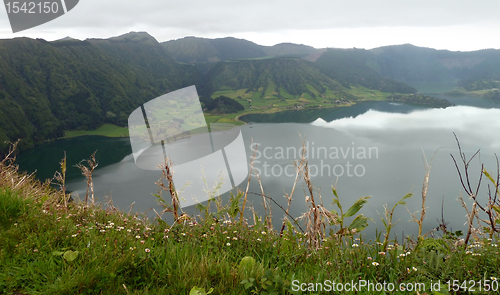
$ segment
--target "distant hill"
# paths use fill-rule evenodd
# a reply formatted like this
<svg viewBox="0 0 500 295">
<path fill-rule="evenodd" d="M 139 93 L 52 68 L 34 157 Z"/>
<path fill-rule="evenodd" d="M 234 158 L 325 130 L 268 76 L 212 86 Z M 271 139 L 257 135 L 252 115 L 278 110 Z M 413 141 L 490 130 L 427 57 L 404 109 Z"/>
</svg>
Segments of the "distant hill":
<svg viewBox="0 0 500 295">
<path fill-rule="evenodd" d="M 185 37 L 185 38 L 163 42 L 162 45 L 170 54 L 180 62 L 191 63 L 211 63 L 235 59 L 250 59 L 270 57 L 291 56 L 299 57 L 307 55 L 318 50 L 310 46 L 288 43 L 284 43 L 271 46 L 262 46 L 246 40 L 231 37 L 214 39 L 209 39 L 193 37 Z"/>
<path fill-rule="evenodd" d="M 165 49 L 177 60 L 181 62 L 196 64 L 198 68 L 205 72 L 209 70 L 216 62 L 239 59 L 258 59 L 287 56 L 292 57 L 298 57 L 317 62 L 323 72 L 346 85 L 350 83 L 361 84 L 373 89 L 384 89 L 401 91 L 405 86 L 389 80 L 394 80 L 427 91 L 419 86 L 434 84 L 443 84 L 450 88 L 464 85 L 470 88 L 477 87 L 468 85 L 492 85 L 496 81 L 500 80 L 500 50 L 482 50 L 470 52 L 458 52 L 420 47 L 408 44 L 381 47 L 369 50 L 359 49 L 316 49 L 310 46 L 287 43 L 278 44 L 273 46 L 262 46 L 246 40 L 233 38 L 208 39 L 193 37 L 179 39 L 162 43 Z M 404 92 L 411 92 L 409 88 Z M 380 77 L 386 78 L 383 82 Z"/>
<path fill-rule="evenodd" d="M 407 84 L 386 78 L 381 74 L 380 69 L 381 65 L 376 62 L 373 58 L 373 54 L 367 50 L 361 49 L 327 49 L 315 62 L 323 73 L 340 82 L 343 86 L 348 88 L 352 85 L 360 85 L 370 89 L 378 90 L 383 92 L 400 93 L 415 93 L 416 89 L 407 85 Z"/>
<path fill-rule="evenodd" d="M 269 56 L 278 57 L 282 56 L 297 57 L 303 57 L 314 53 L 319 51 L 319 50 L 307 45 L 288 43 L 281 43 L 273 46 L 264 46 L 263 50 Z"/>
<path fill-rule="evenodd" d="M 468 52 L 457 52 L 418 47 L 407 44 L 403 45 L 382 47 L 370 50 L 373 55 L 373 60 L 379 67 L 380 74 L 386 77 L 413 85 L 424 83 L 448 82 L 456 85 L 460 81 L 470 81 L 470 83 L 486 80 L 499 80 L 500 76 L 500 50 L 495 50 L 491 49 Z"/>
</svg>

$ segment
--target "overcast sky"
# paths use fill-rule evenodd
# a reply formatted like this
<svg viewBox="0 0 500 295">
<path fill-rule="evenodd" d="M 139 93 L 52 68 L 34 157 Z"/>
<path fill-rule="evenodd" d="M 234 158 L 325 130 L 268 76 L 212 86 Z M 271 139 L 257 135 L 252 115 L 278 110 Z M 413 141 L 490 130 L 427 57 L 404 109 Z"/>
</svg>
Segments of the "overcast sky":
<svg viewBox="0 0 500 295">
<path fill-rule="evenodd" d="M 106 38 L 123 34 L 132 31 L 146 31 L 161 42 L 188 36 L 214 38 L 230 36 L 246 39 L 262 45 L 272 45 L 283 42 L 290 42 L 310 45 L 318 48 L 331 47 L 350 48 L 355 47 L 368 49 L 381 46 L 409 43 L 420 46 L 442 49 L 466 51 L 488 48 L 500 49 L 500 0 L 356 0 L 264 0 L 242 1 L 216 0 L 207 1 L 195 0 L 151 0 L 147 1 L 131 0 L 80 0 L 79 4 L 66 14 L 52 21 L 34 28 L 14 34 L 11 29 L 5 8 L 0 9 L 0 39 L 7 39 L 24 36 L 52 41 L 69 36 L 82 40 L 88 38 Z"/>
</svg>

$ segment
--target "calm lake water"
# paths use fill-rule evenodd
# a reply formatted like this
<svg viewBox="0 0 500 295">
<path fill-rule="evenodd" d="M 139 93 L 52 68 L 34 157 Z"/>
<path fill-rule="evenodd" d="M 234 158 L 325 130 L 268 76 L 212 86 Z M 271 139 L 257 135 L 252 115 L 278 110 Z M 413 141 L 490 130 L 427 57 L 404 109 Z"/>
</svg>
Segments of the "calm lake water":
<svg viewBox="0 0 500 295">
<path fill-rule="evenodd" d="M 445 97 L 458 106 L 441 109 L 428 109 L 396 103 L 382 102 L 363 102 L 350 107 L 331 109 L 293 111 L 270 115 L 246 116 L 245 120 L 252 122 L 241 127 L 248 157 L 257 149 L 255 167 L 260 173 L 265 192 L 280 204 L 286 207 L 285 193 L 290 193 L 294 179 L 293 161 L 298 159 L 303 139 L 306 144 L 313 183 L 321 195 L 324 206 L 333 210 L 331 186 L 336 184 L 342 204 L 347 208 L 361 196 L 372 196 L 361 212 L 373 219 L 365 233 L 372 238 L 376 228 L 382 228 L 378 213 L 382 214 L 384 204 L 391 206 L 408 192 L 416 194 L 408 203 L 409 210 L 413 212 L 420 210 L 421 189 L 425 173 L 424 154 L 432 165 L 427 201 L 427 216 L 423 229 L 427 231 L 438 226 L 437 218 L 441 218 L 441 204 L 444 197 L 444 217 L 453 230 L 464 229 L 465 211 L 456 199 L 463 191 L 450 153 L 458 158 L 458 149 L 453 133 L 457 134 L 466 156 L 471 156 L 480 148 L 480 157 L 471 163 L 472 182 L 476 184 L 480 171 L 480 160 L 484 163 L 487 170 L 494 173 L 497 169 L 494 154 L 500 152 L 500 110 L 498 105 L 483 99 L 468 97 Z M 44 179 L 52 176 L 58 168 L 58 163 L 66 151 L 69 166 L 73 166 L 97 150 L 99 166 L 94 175 L 96 195 L 100 201 L 106 196 L 111 196 L 115 205 L 126 212 L 134 201 L 134 210 L 152 215 L 150 208 L 161 210 L 152 194 L 158 192 L 155 182 L 160 176 L 159 172 L 142 170 L 136 167 L 131 152 L 130 144 L 127 138 L 86 137 L 58 140 L 21 154 L 18 162 L 22 169 L 32 172 L 37 169 L 37 177 Z M 404 207 L 397 207 L 394 220 L 401 220 L 394 229 L 397 236 L 415 234 L 418 228 Z M 68 188 L 84 198 L 86 189 L 86 182 L 76 168 L 72 167 L 68 173 Z M 292 215 L 296 217 L 307 210 L 304 185 L 302 180 L 296 188 L 292 204 Z M 249 201 L 258 212 L 262 212 L 259 184 L 253 179 L 250 186 Z M 275 205 L 272 213 L 277 227 L 284 214 Z M 479 197 L 485 202 L 487 194 L 487 187 L 483 185 Z M 193 207 L 184 209 L 189 214 L 197 213 Z M 244 190 L 247 183 L 242 183 L 239 187 Z"/>
</svg>

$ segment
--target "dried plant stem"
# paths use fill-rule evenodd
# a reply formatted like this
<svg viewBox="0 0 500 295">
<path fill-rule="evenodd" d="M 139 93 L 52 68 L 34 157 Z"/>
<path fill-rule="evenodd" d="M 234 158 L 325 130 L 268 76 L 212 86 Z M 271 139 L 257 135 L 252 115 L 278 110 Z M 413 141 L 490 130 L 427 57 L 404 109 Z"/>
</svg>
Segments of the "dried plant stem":
<svg viewBox="0 0 500 295">
<path fill-rule="evenodd" d="M 429 164 L 425 155 L 425 152 L 423 156 L 424 160 L 425 174 L 423 183 L 422 188 L 422 207 L 421 211 L 420 218 L 418 221 L 419 228 L 418 237 L 420 240 L 422 237 L 422 232 L 423 222 L 425 217 L 426 209 L 425 205 L 426 201 L 430 175 L 432 165 L 432 161 L 437 151 L 436 151 L 431 159 L 431 163 Z"/>
<path fill-rule="evenodd" d="M 292 219 L 295 225 L 299 228 L 302 233 L 305 233 L 305 231 L 300 227 L 299 222 L 288 213 L 287 210 L 286 210 L 272 198 L 268 196 L 263 195 L 258 193 L 252 193 L 256 195 L 262 196 L 270 200 L 281 209 L 283 210 L 288 217 Z"/>
<path fill-rule="evenodd" d="M 303 166 L 306 160 L 303 152 L 300 162 L 299 161 L 297 165 L 297 160 L 294 164 L 294 165 L 296 172 L 295 179 L 293 184 L 292 189 L 290 194 L 285 194 L 285 198 L 287 198 L 287 208 L 285 212 L 286 214 L 283 219 L 282 228 L 281 226 L 280 234 L 280 238 L 282 235 L 285 227 L 286 221 L 286 215 L 288 215 L 291 204 L 291 203 L 296 186 L 303 169 Z"/>
<path fill-rule="evenodd" d="M 67 209 L 67 199 L 65 181 L 66 178 L 67 164 L 66 152 L 64 152 L 64 156 L 60 163 L 61 172 L 57 171 L 52 179 L 56 181 L 54 184 L 59 186 L 62 196 L 64 203 L 64 207 L 66 211 Z M 61 200 L 57 200 L 58 203 Z"/>
<path fill-rule="evenodd" d="M 303 145 L 301 158 L 304 162 L 304 168 L 302 172 L 303 178 L 306 184 L 309 196 L 306 195 L 306 203 L 308 203 L 309 208 L 308 212 L 304 213 L 299 219 L 305 219 L 307 228 L 306 231 L 306 235 L 308 236 L 309 246 L 314 249 L 318 249 L 321 244 L 321 240 L 324 236 L 324 231 L 326 228 L 326 223 L 334 222 L 337 216 L 326 209 L 321 205 L 316 205 L 314 190 L 310 177 L 306 155 L 305 141 L 301 140 Z M 321 201 L 321 194 L 317 195 L 319 201 Z"/>
<path fill-rule="evenodd" d="M 244 222 L 243 221 L 245 207 L 246 205 L 249 188 L 250 183 L 252 174 L 254 161 L 256 157 L 256 152 L 257 150 L 255 149 L 250 162 L 250 166 L 248 176 L 248 180 L 246 189 L 243 202 L 241 211 L 240 212 L 240 223 Z M 253 146 L 253 140 L 252 138 L 252 142 L 251 146 Z"/>
<path fill-rule="evenodd" d="M 262 196 L 263 204 L 265 212 L 265 216 L 266 224 L 269 230 L 273 230 L 272 219 L 272 209 L 269 203 L 269 206 L 268 203 L 265 197 L 265 194 L 261 179 L 259 174 L 258 173 L 254 173 L 259 183 Z"/>
<path fill-rule="evenodd" d="M 167 208 L 162 212 L 172 211 L 174 216 L 177 223 L 179 219 L 179 215 L 178 213 L 179 209 L 179 205 L 178 194 L 174 186 L 173 177 L 173 172 L 172 168 L 173 164 L 168 156 L 163 163 L 158 166 L 162 172 L 162 176 L 157 183 L 158 189 L 158 195 L 161 195 L 161 191 L 167 191 L 171 197 L 172 209 Z M 167 185 L 162 181 L 167 180 Z"/>
<path fill-rule="evenodd" d="M 462 201 L 462 206 L 467 210 L 468 220 L 468 230 L 464 245 L 466 248 L 470 238 L 474 233 L 473 222 L 475 218 L 479 219 L 479 216 L 477 214 L 479 209 L 484 212 L 490 215 L 486 209 L 478 202 L 477 198 L 478 194 L 481 184 L 483 174 L 487 174 L 488 177 L 490 174 L 485 173 L 484 164 L 481 164 L 481 170 L 479 180 L 474 190 L 471 185 L 469 173 L 469 166 L 471 161 L 479 154 L 480 150 L 477 150 L 469 160 L 467 160 L 465 155 L 462 151 L 460 143 L 455 133 L 454 134 L 457 144 L 464 169 L 465 176 L 463 176 L 461 171 L 458 166 L 457 162 L 452 154 L 450 154 L 453 160 L 461 182 L 462 186 L 469 197 L 473 202 L 473 206 L 471 211 L 469 212 L 462 197 L 458 198 Z M 488 206 L 492 204 L 489 202 Z"/>
<path fill-rule="evenodd" d="M 91 197 L 91 204 L 94 205 L 95 203 L 94 192 L 94 188 L 92 175 L 95 169 L 96 167 L 97 169 L 98 164 L 95 158 L 97 151 L 95 151 L 86 162 L 87 162 L 88 167 L 84 165 L 81 162 L 75 166 L 80 169 L 83 175 L 86 177 L 87 181 L 87 188 L 85 200 L 85 206 L 86 204 L 87 206 L 89 194 Z"/>
</svg>

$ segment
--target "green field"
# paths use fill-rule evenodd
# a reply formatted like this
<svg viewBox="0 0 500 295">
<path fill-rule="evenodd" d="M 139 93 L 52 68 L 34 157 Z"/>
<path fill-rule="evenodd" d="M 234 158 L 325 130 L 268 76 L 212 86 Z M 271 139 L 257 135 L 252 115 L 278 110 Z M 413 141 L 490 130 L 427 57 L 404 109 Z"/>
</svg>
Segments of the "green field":
<svg viewBox="0 0 500 295">
<path fill-rule="evenodd" d="M 359 101 L 376 100 L 386 100 L 390 94 L 374 90 L 359 86 L 352 86 L 347 93 L 338 92 L 337 90 L 326 88 L 325 93 L 320 93 L 311 85 L 307 85 L 309 92 L 305 92 L 300 95 L 294 96 L 275 84 L 272 80 L 270 80 L 266 89 L 262 87 L 256 90 L 242 89 L 231 90 L 226 87 L 213 93 L 211 98 L 216 98 L 222 95 L 234 99 L 246 108 L 238 113 L 222 114 L 204 113 L 206 123 L 229 123 L 238 125 L 245 124 L 236 118 L 246 114 L 262 114 L 273 113 L 300 108 L 329 108 L 347 106 L 351 105 Z M 156 119 L 156 124 L 161 124 L 171 126 L 171 129 L 179 128 L 187 130 L 189 126 L 198 126 L 205 123 L 197 121 L 197 116 L 192 116 L 189 110 L 184 115 L 182 112 L 182 102 L 170 102 L 170 105 L 155 108 L 153 114 Z M 87 135 L 98 135 L 112 137 L 119 137 L 128 136 L 128 129 L 110 124 L 106 124 L 95 130 L 91 131 L 78 130 L 74 131 L 66 131 L 65 137 L 73 137 Z M 174 122 L 170 119 L 172 115 L 183 117 L 185 121 L 179 125 Z M 167 112 L 163 111 L 166 107 Z M 348 94 L 349 98 L 345 98 Z"/>
<path fill-rule="evenodd" d="M 112 124 L 104 124 L 104 125 L 100 127 L 95 130 L 81 130 L 65 131 L 65 135 L 64 138 L 68 138 L 87 135 L 94 135 L 110 137 L 128 137 L 128 128 L 124 127 L 117 126 Z"/>
</svg>

